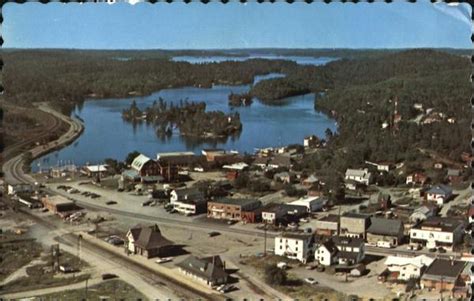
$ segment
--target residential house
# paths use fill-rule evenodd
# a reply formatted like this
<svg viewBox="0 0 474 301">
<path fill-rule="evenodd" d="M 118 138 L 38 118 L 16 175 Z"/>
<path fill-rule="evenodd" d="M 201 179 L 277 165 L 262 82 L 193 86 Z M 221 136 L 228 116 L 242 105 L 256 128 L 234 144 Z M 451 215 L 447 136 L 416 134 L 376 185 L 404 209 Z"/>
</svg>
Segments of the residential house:
<svg viewBox="0 0 474 301">
<path fill-rule="evenodd" d="M 359 238 L 342 237 L 338 236 L 333 236 L 317 245 L 314 255 L 317 262 L 322 265 L 329 266 L 336 263 L 341 264 L 348 265 L 352 265 L 360 263 L 365 257 L 365 249 L 364 240 Z"/>
<path fill-rule="evenodd" d="M 267 166 L 270 168 L 285 168 L 290 169 L 292 165 L 291 157 L 290 156 L 282 155 L 276 155 L 272 158 L 271 158 Z"/>
<path fill-rule="evenodd" d="M 279 225 L 280 224 L 287 224 L 291 222 L 297 222 L 302 217 L 307 216 L 307 208 L 304 206 L 293 205 L 287 204 L 276 204 L 272 203 L 267 205 L 261 210 L 262 216 L 262 222 L 265 222 L 267 224 Z"/>
<path fill-rule="evenodd" d="M 451 169 L 451 168 L 447 170 L 447 178 L 450 183 L 455 185 L 458 184 L 462 183 L 463 180 L 462 171 L 458 169 Z"/>
<path fill-rule="evenodd" d="M 427 219 L 427 218 L 432 217 L 436 215 L 436 211 L 435 208 L 436 207 L 423 205 L 415 209 L 409 218 L 410 222 L 416 224 Z"/>
<path fill-rule="evenodd" d="M 81 173 L 89 177 L 98 178 L 105 177 L 107 174 L 108 169 L 108 165 L 104 164 L 100 164 L 102 165 L 91 165 L 85 166 L 81 169 Z"/>
<path fill-rule="evenodd" d="M 275 243 L 275 255 L 284 256 L 290 259 L 294 259 L 304 263 L 306 263 L 312 254 L 313 250 L 313 235 L 309 234 L 303 234 L 283 233 L 274 239 Z"/>
<path fill-rule="evenodd" d="M 305 137 L 303 141 L 303 146 L 306 148 L 317 148 L 321 146 L 321 141 L 318 137 L 314 135 L 310 135 L 310 136 Z"/>
<path fill-rule="evenodd" d="M 369 172 L 367 168 L 363 169 L 347 169 L 345 175 L 345 179 L 348 180 L 352 180 L 361 184 L 363 184 L 368 186 L 370 184 L 372 180 L 372 176 L 370 172 Z"/>
<path fill-rule="evenodd" d="M 289 203 L 290 205 L 303 206 L 307 208 L 307 212 L 309 213 L 314 212 L 320 210 L 327 204 L 328 200 L 324 198 L 320 197 L 316 197 L 304 196 L 303 197 L 299 199 Z"/>
<path fill-rule="evenodd" d="M 317 220 L 315 224 L 315 231 L 316 235 L 327 236 L 334 236 L 339 234 L 339 216 L 337 215 L 331 214 Z"/>
<path fill-rule="evenodd" d="M 427 183 L 429 179 L 426 174 L 419 172 L 415 172 L 415 173 L 408 175 L 406 179 L 406 184 L 419 185 L 423 185 Z"/>
<path fill-rule="evenodd" d="M 403 239 L 403 235 L 404 229 L 403 223 L 398 219 L 388 219 L 384 218 L 372 217 L 370 220 L 370 225 L 367 230 L 367 241 L 369 244 L 386 247 L 394 247 L 399 245 Z"/>
<path fill-rule="evenodd" d="M 261 218 L 261 209 L 260 211 L 262 203 L 259 200 L 251 199 L 221 198 L 221 199 L 210 201 L 208 202 L 207 211 L 207 217 L 215 219 L 223 219 L 235 221 L 241 221 L 253 223 L 258 222 Z"/>
<path fill-rule="evenodd" d="M 340 221 L 340 235 L 347 237 L 366 238 L 366 232 L 370 224 L 370 215 L 365 214 L 353 213 L 346 213 L 341 216 Z"/>
<path fill-rule="evenodd" d="M 256 157 L 252 164 L 253 165 L 258 167 L 262 169 L 265 169 L 267 167 L 269 160 L 269 158 L 267 157 L 259 156 L 257 157 Z"/>
<path fill-rule="evenodd" d="M 205 213 L 207 209 L 207 200 L 203 192 L 196 188 L 184 188 L 171 191 L 170 196 L 170 202 L 173 206 L 173 209 L 180 213 L 187 215 L 192 215 L 201 213 Z"/>
<path fill-rule="evenodd" d="M 419 279 L 428 266 L 430 266 L 435 259 L 425 255 L 421 255 L 414 257 L 404 257 L 396 255 L 397 256 L 388 256 L 384 263 L 387 267 L 388 272 L 392 274 L 391 278 L 396 280 L 407 281 L 411 279 Z"/>
<path fill-rule="evenodd" d="M 288 184 L 292 183 L 294 178 L 293 174 L 292 174 L 288 172 L 284 171 L 285 172 L 276 173 L 273 178 L 276 182 L 277 181 Z"/>
<path fill-rule="evenodd" d="M 420 285 L 422 289 L 426 289 L 435 290 L 439 292 L 444 292 L 448 293 L 448 296 L 456 298 L 469 298 L 472 293 L 470 285 L 471 285 L 471 263 L 460 261 L 440 259 L 435 259 L 422 275 Z"/>
<path fill-rule="evenodd" d="M 449 250 L 452 250 L 454 246 L 462 241 L 464 228 L 465 226 L 464 221 L 452 218 L 434 217 L 430 217 L 410 229 L 410 243 L 420 243 L 428 248 L 442 247 Z"/>
<path fill-rule="evenodd" d="M 226 284 L 228 281 L 228 274 L 225 268 L 225 264 L 218 255 L 213 256 L 200 258 L 195 256 L 189 256 L 183 261 L 177 264 L 180 271 L 184 274 L 210 287 L 215 287 L 219 285 Z"/>
<path fill-rule="evenodd" d="M 427 202 L 435 202 L 438 206 L 442 206 L 446 201 L 450 199 L 453 194 L 453 192 L 452 188 L 446 185 L 440 184 L 430 188 L 430 189 L 425 192 Z"/>
<path fill-rule="evenodd" d="M 135 227 L 129 230 L 127 234 L 128 244 L 127 243 L 128 249 L 131 253 L 141 255 L 147 258 L 157 257 L 162 257 L 170 254 L 172 249 L 174 248 L 173 243 L 164 237 L 161 232 L 157 224 L 144 227 Z"/>
<path fill-rule="evenodd" d="M 374 166 L 377 170 L 378 171 L 384 171 L 388 172 L 396 165 L 390 162 L 380 162 L 376 163 L 368 161 L 365 161 L 365 163 Z"/>
</svg>

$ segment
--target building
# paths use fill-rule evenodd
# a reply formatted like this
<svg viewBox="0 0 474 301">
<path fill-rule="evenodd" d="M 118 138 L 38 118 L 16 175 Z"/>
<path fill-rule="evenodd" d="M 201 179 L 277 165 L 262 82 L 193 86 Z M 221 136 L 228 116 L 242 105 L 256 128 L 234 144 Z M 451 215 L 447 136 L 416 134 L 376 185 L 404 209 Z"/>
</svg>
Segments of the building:
<svg viewBox="0 0 474 301">
<path fill-rule="evenodd" d="M 471 204 L 468 209 L 467 212 L 468 221 L 469 223 L 473 223 L 474 221 L 474 205 L 472 204 Z"/>
<path fill-rule="evenodd" d="M 188 168 L 195 164 L 198 164 L 203 161 L 201 157 L 197 156 L 192 152 L 172 152 L 168 153 L 157 153 L 157 161 L 159 165 L 160 171 L 160 175 L 163 176 L 164 180 L 168 182 L 173 182 L 177 180 L 179 176 L 178 171 L 183 168 Z"/>
<path fill-rule="evenodd" d="M 174 247 L 172 242 L 165 238 L 162 234 L 157 224 L 145 227 L 137 226 L 129 230 L 127 234 L 128 243 L 127 246 L 129 251 L 133 254 L 138 254 L 148 258 L 157 257 L 155 256 L 161 257 L 166 256 L 171 254 Z"/>
<path fill-rule="evenodd" d="M 317 148 L 321 146 L 321 140 L 317 137 L 315 135 L 312 135 L 305 137 L 303 141 L 303 146 L 306 148 Z"/>
<path fill-rule="evenodd" d="M 292 165 L 291 157 L 290 156 L 282 155 L 276 155 L 272 158 L 271 158 L 267 166 L 270 168 L 285 168 L 290 169 Z"/>
<path fill-rule="evenodd" d="M 351 213 L 346 213 L 340 217 L 340 235 L 347 237 L 366 238 L 366 232 L 370 224 L 370 215 L 365 214 Z"/>
<path fill-rule="evenodd" d="M 338 236 L 334 236 L 318 244 L 315 251 L 314 257 L 317 262 L 322 265 L 329 266 L 336 263 L 340 264 L 349 265 L 354 265 L 360 263 L 365 257 L 365 249 L 364 240 L 359 238 L 342 237 Z"/>
<path fill-rule="evenodd" d="M 210 162 L 214 161 L 216 157 L 222 156 L 226 154 L 226 151 L 223 149 L 203 149 L 201 152 L 206 158 L 207 161 Z"/>
<path fill-rule="evenodd" d="M 339 216 L 337 215 L 330 214 L 316 221 L 315 229 L 315 233 L 318 235 L 325 236 L 334 236 L 339 234 Z"/>
<path fill-rule="evenodd" d="M 448 181 L 452 184 L 458 184 L 462 183 L 463 180 L 462 171 L 458 169 L 451 169 L 451 168 L 447 170 L 447 177 Z"/>
<path fill-rule="evenodd" d="M 283 233 L 279 236 L 275 237 L 274 241 L 275 249 L 275 255 L 283 256 L 288 258 L 297 260 L 301 262 L 306 263 L 312 254 L 313 250 L 312 248 L 313 244 L 313 236 L 310 234 L 303 234 Z"/>
<path fill-rule="evenodd" d="M 410 243 L 420 243 L 428 248 L 442 247 L 449 250 L 452 250 L 454 246 L 462 241 L 463 237 L 463 232 L 465 225 L 463 221 L 458 219 L 437 217 L 430 217 L 410 229 Z"/>
<path fill-rule="evenodd" d="M 420 256 L 412 257 L 388 256 L 385 262 L 388 272 L 392 274 L 391 278 L 396 280 L 407 281 L 411 279 L 419 279 L 428 266 L 430 266 L 435 259 L 425 255 L 418 255 Z"/>
<path fill-rule="evenodd" d="M 453 194 L 453 192 L 452 188 L 446 185 L 440 184 L 430 188 L 430 189 L 425 192 L 427 202 L 435 202 L 438 206 L 442 206 L 446 201 L 450 199 Z"/>
<path fill-rule="evenodd" d="M 80 208 L 73 202 L 74 201 L 69 200 L 64 197 L 57 195 L 53 196 L 46 196 L 41 199 L 43 206 L 53 213 L 59 213 L 76 210 Z"/>
<path fill-rule="evenodd" d="M 403 239 L 404 235 L 404 226 L 401 220 L 397 219 L 388 219 L 384 218 L 372 217 L 370 220 L 370 225 L 367 230 L 367 242 L 372 245 L 375 245 L 383 247 L 394 247 L 399 245 Z"/>
<path fill-rule="evenodd" d="M 327 204 L 328 200 L 324 198 L 318 197 L 303 196 L 303 197 L 288 204 L 298 206 L 303 206 L 307 208 L 307 212 L 309 213 L 314 212 L 320 210 Z"/>
<path fill-rule="evenodd" d="M 455 298 L 468 298 L 471 296 L 472 292 L 470 287 L 472 274 L 471 273 L 471 264 L 463 261 L 448 260 L 440 259 L 435 259 L 422 275 L 420 285 L 424 289 L 435 290 L 439 292 L 446 292 L 451 296 Z"/>
<path fill-rule="evenodd" d="M 409 218 L 410 222 L 416 224 L 427 219 L 427 218 L 432 217 L 436 215 L 436 211 L 434 207 L 425 205 L 415 209 Z"/>
<path fill-rule="evenodd" d="M 366 164 L 374 166 L 377 170 L 378 171 L 383 171 L 388 172 L 393 168 L 395 164 L 394 164 L 390 162 L 380 162 L 376 163 L 368 161 L 365 161 Z"/>
<path fill-rule="evenodd" d="M 258 167 L 262 169 L 265 169 L 267 166 L 270 158 L 261 156 L 263 157 L 258 156 L 260 157 L 256 157 L 252 164 L 253 165 Z"/>
<path fill-rule="evenodd" d="M 81 169 L 81 173 L 89 177 L 97 178 L 98 177 L 105 177 L 107 174 L 108 169 L 108 165 L 104 164 L 100 164 L 102 165 L 91 165 L 85 166 Z"/>
<path fill-rule="evenodd" d="M 372 177 L 371 173 L 369 172 L 367 168 L 363 169 L 347 169 L 345 175 L 345 180 L 351 180 L 367 186 L 371 183 Z"/>
<path fill-rule="evenodd" d="M 419 185 L 423 185 L 427 183 L 428 182 L 428 178 L 425 173 L 417 172 L 407 176 L 406 180 L 406 184 Z"/>
<path fill-rule="evenodd" d="M 293 182 L 294 177 L 291 173 L 284 171 L 285 172 L 276 173 L 273 178 L 276 182 L 277 181 L 284 183 L 289 184 Z"/>
<path fill-rule="evenodd" d="M 243 162 L 240 162 L 231 164 L 225 165 L 223 165 L 222 168 L 226 170 L 226 178 L 229 180 L 235 180 L 242 172 L 248 168 L 248 164 L 247 164 Z"/>
<path fill-rule="evenodd" d="M 275 225 L 282 224 L 286 224 L 299 221 L 299 219 L 307 215 L 307 208 L 304 206 L 293 205 L 287 204 L 274 204 L 272 203 L 267 205 L 261 210 L 262 218 L 262 222 Z"/>
<path fill-rule="evenodd" d="M 170 203 L 173 205 L 173 209 L 179 212 L 186 215 L 192 215 L 196 214 L 205 213 L 207 209 L 207 200 L 203 192 L 196 188 L 183 188 L 179 189 L 171 190 L 170 197 Z"/>
<path fill-rule="evenodd" d="M 208 202 L 207 211 L 207 217 L 215 219 L 223 219 L 235 221 L 243 221 L 253 223 L 258 222 L 261 218 L 261 212 L 256 209 L 260 209 L 262 204 L 259 200 L 251 199 L 222 198 L 221 199 L 210 201 Z"/>
<path fill-rule="evenodd" d="M 183 261 L 177 264 L 180 271 L 184 274 L 210 287 L 214 287 L 220 285 L 228 283 L 228 274 L 225 269 L 225 264 L 218 255 L 213 256 L 200 258 L 193 256 L 189 256 Z"/>
<path fill-rule="evenodd" d="M 20 184 L 8 184 L 7 187 L 7 194 L 9 195 L 13 195 L 21 193 L 32 193 L 34 190 L 33 186 L 30 184 L 18 183 Z"/>
<path fill-rule="evenodd" d="M 132 169 L 135 170 L 140 177 L 145 177 L 156 176 L 160 175 L 160 168 L 159 163 L 142 154 L 140 154 L 132 161 L 131 166 Z"/>
<path fill-rule="evenodd" d="M 305 187 L 311 187 L 320 183 L 319 179 L 314 175 L 310 175 L 310 176 L 303 180 L 302 183 Z"/>
</svg>

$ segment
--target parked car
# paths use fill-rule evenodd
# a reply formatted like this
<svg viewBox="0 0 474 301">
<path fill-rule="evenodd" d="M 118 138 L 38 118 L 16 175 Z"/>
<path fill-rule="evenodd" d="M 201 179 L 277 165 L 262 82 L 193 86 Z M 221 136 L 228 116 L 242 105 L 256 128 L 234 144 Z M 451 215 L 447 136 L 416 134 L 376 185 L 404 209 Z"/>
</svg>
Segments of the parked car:
<svg viewBox="0 0 474 301">
<path fill-rule="evenodd" d="M 208 233 L 209 238 L 210 237 L 214 237 L 220 235 L 220 232 L 214 231 L 212 231 Z"/>
<path fill-rule="evenodd" d="M 159 264 L 168 262 L 172 261 L 173 258 L 171 257 L 167 257 L 163 258 L 159 258 L 156 260 L 154 261 Z"/>
<path fill-rule="evenodd" d="M 232 285 L 228 284 L 224 284 L 219 286 L 215 289 L 218 291 L 222 293 L 225 293 L 230 291 L 233 287 Z"/>
<path fill-rule="evenodd" d="M 430 252 L 436 252 L 437 249 L 435 248 L 431 248 L 427 250 Z"/>
<path fill-rule="evenodd" d="M 447 252 L 445 248 L 441 247 L 439 247 L 438 250 L 439 253 L 446 253 Z"/>
<path fill-rule="evenodd" d="M 148 206 L 153 202 L 151 200 L 147 200 L 147 201 L 142 202 L 142 206 Z"/>
<path fill-rule="evenodd" d="M 105 280 L 118 278 L 118 276 L 114 274 L 109 273 L 106 273 L 102 274 L 102 279 Z"/>
<path fill-rule="evenodd" d="M 108 201 L 104 204 L 109 205 L 114 205 L 118 203 L 115 201 Z"/>
<path fill-rule="evenodd" d="M 276 266 L 281 269 L 285 269 L 284 270 L 288 268 L 288 266 L 286 262 L 278 262 Z"/>
<path fill-rule="evenodd" d="M 318 283 L 314 278 L 310 277 L 306 278 L 303 280 L 309 284 L 314 285 L 314 284 L 318 284 Z"/>
<path fill-rule="evenodd" d="M 59 270 L 64 273 L 70 273 L 75 272 L 75 269 L 69 265 L 67 264 L 62 264 L 60 265 L 59 266 Z"/>
</svg>

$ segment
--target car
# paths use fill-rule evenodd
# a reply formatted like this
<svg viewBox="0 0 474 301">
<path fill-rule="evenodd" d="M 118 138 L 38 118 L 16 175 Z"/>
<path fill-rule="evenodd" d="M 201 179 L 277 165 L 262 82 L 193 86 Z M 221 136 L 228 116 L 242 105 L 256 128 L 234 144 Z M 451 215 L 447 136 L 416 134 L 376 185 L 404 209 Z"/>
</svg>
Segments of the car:
<svg viewBox="0 0 474 301">
<path fill-rule="evenodd" d="M 233 287 L 232 285 L 228 284 L 224 284 L 219 286 L 215 289 L 218 291 L 222 293 L 225 293 L 230 291 Z"/>
<path fill-rule="evenodd" d="M 144 206 L 148 206 L 153 202 L 150 200 L 149 200 L 142 202 L 142 204 L 140 205 Z"/>
<path fill-rule="evenodd" d="M 437 249 L 435 248 L 431 248 L 427 250 L 430 252 L 436 252 Z"/>
<path fill-rule="evenodd" d="M 228 226 L 229 225 L 232 225 L 236 223 L 235 221 L 231 220 L 227 221 Z"/>
<path fill-rule="evenodd" d="M 122 192 L 125 190 L 122 188 L 118 188 L 117 190 L 118 192 Z"/>
<path fill-rule="evenodd" d="M 310 277 L 306 278 L 305 277 L 304 281 L 309 284 L 314 285 L 314 284 L 318 284 L 318 283 L 314 278 Z"/>
<path fill-rule="evenodd" d="M 104 204 L 109 205 L 114 205 L 118 203 L 115 201 L 108 201 Z"/>
<path fill-rule="evenodd" d="M 442 248 L 444 247 L 439 247 L 438 250 L 439 253 L 446 253 L 447 252 L 446 249 Z"/>
<path fill-rule="evenodd" d="M 102 279 L 102 280 L 106 280 L 118 278 L 118 276 L 114 274 L 110 273 L 105 273 L 101 275 Z"/>
<path fill-rule="evenodd" d="M 59 270 L 64 273 L 71 273 L 77 271 L 74 268 L 67 264 L 63 264 L 59 265 Z"/>
<path fill-rule="evenodd" d="M 214 231 L 212 231 L 208 233 L 209 238 L 210 237 L 214 237 L 220 235 L 220 232 Z"/>
<path fill-rule="evenodd" d="M 169 211 L 170 214 L 174 214 L 178 212 L 177 210 L 173 209 Z"/>
<path fill-rule="evenodd" d="M 171 257 L 166 257 L 162 258 L 158 258 L 157 260 L 154 261 L 159 264 L 168 262 L 172 261 L 173 258 Z"/>
</svg>

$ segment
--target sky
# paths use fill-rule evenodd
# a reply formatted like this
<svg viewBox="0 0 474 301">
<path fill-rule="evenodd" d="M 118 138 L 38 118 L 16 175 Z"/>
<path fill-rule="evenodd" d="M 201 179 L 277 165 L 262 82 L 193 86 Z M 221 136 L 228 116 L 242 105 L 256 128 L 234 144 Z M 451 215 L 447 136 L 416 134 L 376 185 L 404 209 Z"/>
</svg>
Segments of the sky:
<svg viewBox="0 0 474 301">
<path fill-rule="evenodd" d="M 456 6 L 443 3 L 432 4 L 429 0 L 412 3 L 396 0 L 390 4 L 383 3 L 311 3 L 251 3 L 243 4 L 236 2 L 225 4 L 219 2 L 186 4 L 182 3 L 140 3 L 133 5 L 122 3 L 111 5 L 104 3 L 67 4 L 55 3 L 42 4 L 38 3 L 17 4 L 9 2 L 2 7 L 3 16 L 2 33 L 5 48 L 67 48 L 90 49 L 220 49 L 243 48 L 413 48 L 426 47 L 471 48 L 471 7 L 465 3 Z"/>
</svg>

